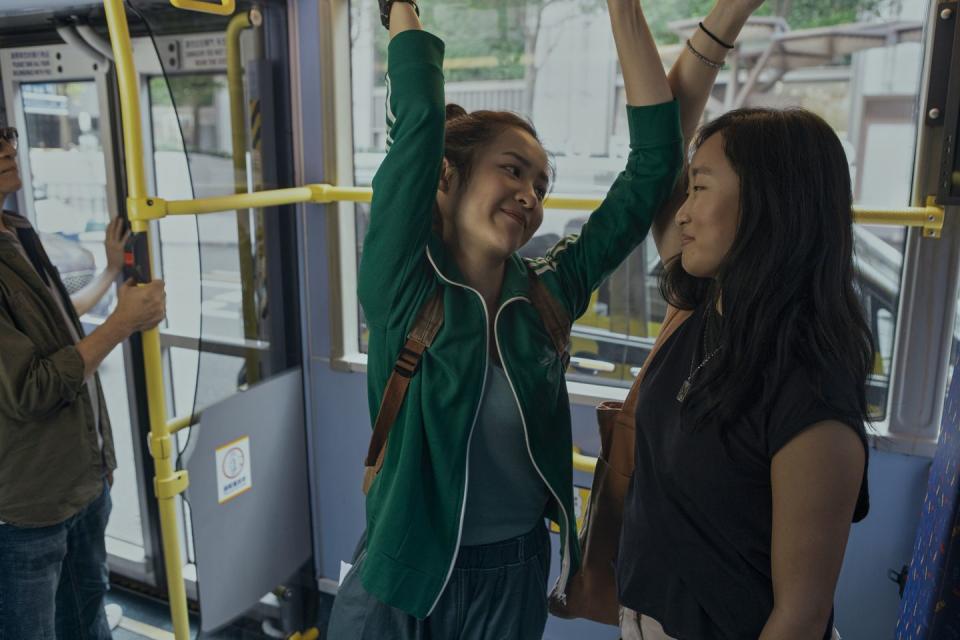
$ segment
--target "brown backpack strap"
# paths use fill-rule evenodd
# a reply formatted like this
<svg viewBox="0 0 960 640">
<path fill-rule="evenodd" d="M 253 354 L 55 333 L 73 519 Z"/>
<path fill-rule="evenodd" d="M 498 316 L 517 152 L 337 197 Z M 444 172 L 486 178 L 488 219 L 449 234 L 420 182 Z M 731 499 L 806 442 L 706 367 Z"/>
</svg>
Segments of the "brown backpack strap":
<svg viewBox="0 0 960 640">
<path fill-rule="evenodd" d="M 661 348 L 672 335 L 693 312 L 668 307 L 667 313 L 658 336 L 652 349 L 644 361 L 640 371 L 635 379 L 627 396 L 614 417 L 614 425 L 604 452 L 608 465 L 619 473 L 626 475 L 633 473 L 635 461 L 636 408 L 640 389 L 651 363 Z"/>
<path fill-rule="evenodd" d="M 561 359 L 565 371 L 570 361 L 569 344 L 572 324 L 566 311 L 549 291 L 532 267 L 528 264 L 528 273 L 530 285 L 529 292 L 531 302 L 541 318 L 557 353 Z"/>
<path fill-rule="evenodd" d="M 692 315 L 692 311 L 679 309 L 668 305 L 668 310 L 661 328 L 653 347 L 645 359 L 639 373 L 635 379 L 621 410 L 621 414 L 632 422 L 635 413 L 639 387 L 646 375 L 650 364 L 662 346 L 677 329 L 685 321 Z"/>
<path fill-rule="evenodd" d="M 365 462 L 368 468 L 372 467 L 376 474 L 382 465 L 384 448 L 390 431 L 395 421 L 405 397 L 411 379 L 417 371 L 423 354 L 431 345 L 443 323 L 444 318 L 443 297 L 443 288 L 439 287 L 437 291 L 421 308 L 401 350 L 386 386 L 375 422 Z"/>
</svg>

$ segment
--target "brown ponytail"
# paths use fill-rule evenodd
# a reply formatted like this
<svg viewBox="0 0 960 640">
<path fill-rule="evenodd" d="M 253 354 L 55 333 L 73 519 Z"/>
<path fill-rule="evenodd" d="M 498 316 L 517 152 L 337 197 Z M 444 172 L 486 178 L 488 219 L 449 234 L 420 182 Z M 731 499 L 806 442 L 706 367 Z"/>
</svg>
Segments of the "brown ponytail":
<svg viewBox="0 0 960 640">
<path fill-rule="evenodd" d="M 468 113 L 461 105 L 450 103 L 445 106 L 446 121 L 444 157 L 456 171 L 462 184 L 469 180 L 476 154 L 489 144 L 502 132 L 512 127 L 518 128 L 529 134 L 542 145 L 536 130 L 530 122 L 517 114 L 505 111 L 480 110 Z M 433 228 L 434 233 L 442 235 L 443 224 L 438 207 L 434 211 Z"/>
<path fill-rule="evenodd" d="M 468 115 L 467 111 L 462 107 L 454 103 L 448 103 L 446 106 L 446 118 L 445 118 L 448 123 L 452 120 Z"/>
<path fill-rule="evenodd" d="M 452 103 L 446 105 L 446 126 L 444 156 L 450 164 L 464 180 L 468 180 L 476 154 L 505 130 L 512 127 L 518 128 L 532 136 L 537 142 L 542 144 L 535 128 L 528 120 L 512 112 L 502 111 L 480 110 L 468 113 L 463 107 Z"/>
</svg>

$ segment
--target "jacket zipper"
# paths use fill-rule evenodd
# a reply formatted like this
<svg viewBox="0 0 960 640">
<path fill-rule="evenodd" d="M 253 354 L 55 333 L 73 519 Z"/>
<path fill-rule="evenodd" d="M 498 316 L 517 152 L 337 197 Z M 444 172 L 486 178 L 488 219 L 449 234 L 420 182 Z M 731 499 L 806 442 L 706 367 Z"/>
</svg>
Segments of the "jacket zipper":
<svg viewBox="0 0 960 640">
<path fill-rule="evenodd" d="M 480 396 L 468 436 L 465 466 L 465 475 L 462 504 L 459 519 L 457 540 L 445 580 L 434 601 L 427 613 L 427 616 L 431 615 L 442 596 L 451 577 L 458 556 L 463 527 L 469 482 L 469 467 L 470 449 L 472 442 L 472 438 L 481 407 L 487 379 L 487 373 L 489 354 L 489 338 L 488 334 L 489 314 L 487 307 L 482 295 L 474 289 L 448 279 L 444 275 L 435 264 L 428 248 L 425 253 L 438 276 L 449 284 L 463 288 L 476 294 L 481 303 L 484 314 L 484 364 L 483 369 L 484 373 Z"/>
<path fill-rule="evenodd" d="M 510 303 L 521 300 L 531 302 L 526 297 L 515 297 L 507 300 L 500 306 L 495 317 L 493 330 L 495 342 L 499 358 L 519 412 L 524 433 L 526 448 L 532 464 L 534 468 L 560 507 L 564 520 L 564 525 L 561 530 L 565 532 L 564 541 L 564 549 L 560 574 L 553 591 L 563 603 L 566 599 L 566 587 L 570 564 L 570 532 L 569 519 L 563 503 L 559 498 L 539 468 L 532 453 L 525 417 L 514 386 L 509 374 L 500 346 L 497 330 L 497 325 L 502 312 Z"/>
</svg>

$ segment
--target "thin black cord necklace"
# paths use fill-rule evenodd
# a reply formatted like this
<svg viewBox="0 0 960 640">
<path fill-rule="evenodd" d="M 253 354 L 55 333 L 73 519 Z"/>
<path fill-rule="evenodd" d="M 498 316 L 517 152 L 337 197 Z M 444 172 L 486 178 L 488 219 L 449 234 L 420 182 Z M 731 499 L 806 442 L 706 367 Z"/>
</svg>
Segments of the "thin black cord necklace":
<svg viewBox="0 0 960 640">
<path fill-rule="evenodd" d="M 721 349 L 722 345 L 717 347 L 712 351 L 708 353 L 707 339 L 708 333 L 708 325 L 710 325 L 712 318 L 712 309 L 708 305 L 705 315 L 702 332 L 703 340 L 703 353 L 706 354 L 700 364 L 695 366 L 697 357 L 697 352 L 694 348 L 693 356 L 691 360 L 690 371 L 688 376 L 681 386 L 677 394 L 676 398 L 678 402 L 683 403 L 691 388 L 694 377 Z"/>
</svg>

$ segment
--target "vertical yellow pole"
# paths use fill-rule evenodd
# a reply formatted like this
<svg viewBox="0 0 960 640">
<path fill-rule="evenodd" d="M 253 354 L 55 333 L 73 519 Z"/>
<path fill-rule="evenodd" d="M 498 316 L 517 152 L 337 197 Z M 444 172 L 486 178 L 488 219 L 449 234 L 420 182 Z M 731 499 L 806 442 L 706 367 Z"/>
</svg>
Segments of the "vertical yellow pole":
<svg viewBox="0 0 960 640">
<path fill-rule="evenodd" d="M 246 12 L 235 15 L 229 22 L 226 33 L 227 76 L 230 108 L 231 134 L 234 173 L 235 193 L 247 193 L 246 153 L 247 149 L 246 122 L 244 115 L 244 98 L 243 69 L 240 46 L 240 36 L 244 29 L 260 25 L 259 12 Z M 255 298 L 257 291 L 248 208 L 236 211 L 238 238 L 238 255 L 240 269 L 244 334 L 247 339 L 256 340 L 260 339 L 258 317 Z M 260 380 L 260 356 L 252 351 L 246 357 L 246 382 L 251 385 Z"/>
<path fill-rule="evenodd" d="M 189 626 L 180 552 L 179 533 L 174 499 L 186 486 L 187 480 L 185 472 L 175 472 L 173 464 L 174 447 L 166 422 L 165 401 L 159 331 L 155 328 L 142 333 L 142 337 L 150 424 L 150 447 L 155 465 L 154 489 L 158 499 L 162 539 L 169 601 L 176 640 L 189 640 Z M 132 55 L 132 48 L 126 16 L 122 0 L 104 0 L 104 4 L 119 87 L 128 193 L 128 215 L 133 233 L 147 233 L 149 247 L 149 222 L 138 215 L 147 197 L 143 157 L 142 127 L 137 77 Z"/>
</svg>

